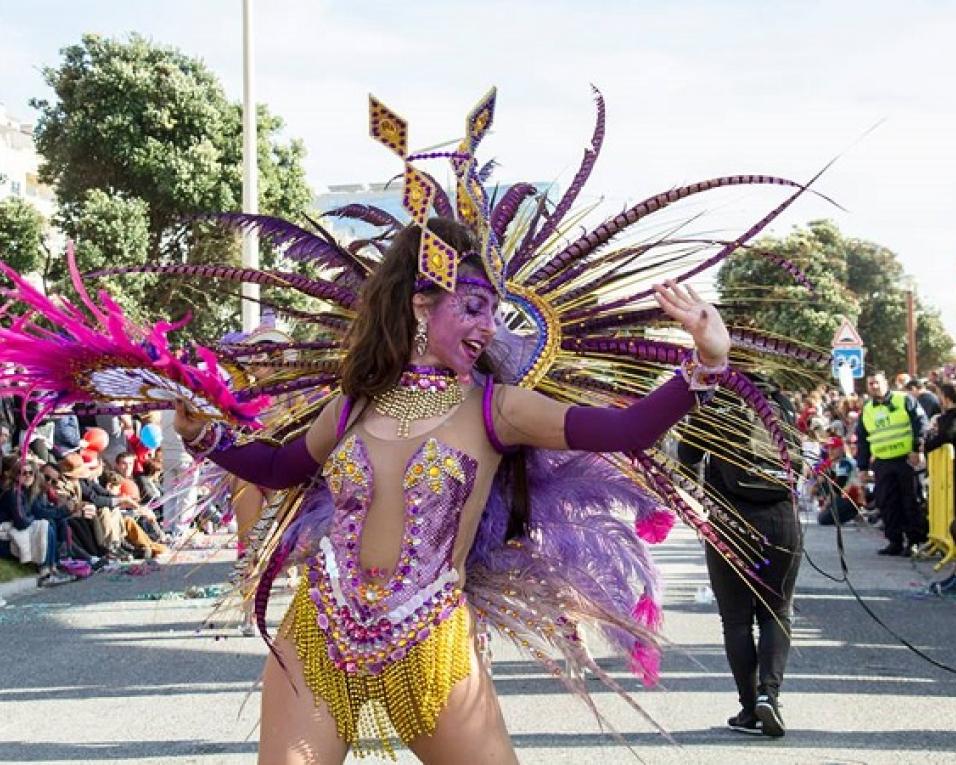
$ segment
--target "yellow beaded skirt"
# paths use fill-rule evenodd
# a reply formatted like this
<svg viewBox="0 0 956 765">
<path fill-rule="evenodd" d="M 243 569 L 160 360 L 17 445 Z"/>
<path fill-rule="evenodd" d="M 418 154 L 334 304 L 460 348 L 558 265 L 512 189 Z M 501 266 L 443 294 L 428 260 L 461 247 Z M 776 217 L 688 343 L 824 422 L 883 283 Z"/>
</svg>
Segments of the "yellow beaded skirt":
<svg viewBox="0 0 956 765">
<path fill-rule="evenodd" d="M 396 735 L 405 744 L 421 736 L 434 733 L 439 715 L 455 685 L 470 674 L 472 650 L 467 605 L 459 605 L 450 616 L 433 629 L 426 639 L 410 648 L 403 658 L 387 663 L 379 674 L 350 674 L 334 665 L 329 657 L 326 636 L 317 623 L 318 611 L 310 596 L 308 580 L 304 577 L 284 621 L 283 632 L 293 640 L 303 667 L 304 679 L 316 699 L 325 702 L 336 722 L 338 735 L 350 745 L 355 755 L 384 754 L 395 759 L 391 739 Z"/>
</svg>

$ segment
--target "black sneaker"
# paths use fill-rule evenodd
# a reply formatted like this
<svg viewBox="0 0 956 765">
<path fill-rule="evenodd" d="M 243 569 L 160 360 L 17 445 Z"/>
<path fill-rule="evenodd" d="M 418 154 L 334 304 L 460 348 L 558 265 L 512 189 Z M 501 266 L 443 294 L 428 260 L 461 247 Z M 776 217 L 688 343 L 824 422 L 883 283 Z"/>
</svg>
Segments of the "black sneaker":
<svg viewBox="0 0 956 765">
<path fill-rule="evenodd" d="M 878 555 L 889 556 L 898 556 L 905 555 L 907 551 L 906 550 L 901 543 L 891 543 L 877 552 Z"/>
<path fill-rule="evenodd" d="M 784 723 L 779 711 L 777 700 L 767 695 L 758 696 L 754 711 L 756 716 L 762 724 L 762 733 L 768 736 L 775 737 L 780 737 L 784 736 L 786 731 Z"/>
<path fill-rule="evenodd" d="M 728 719 L 727 724 L 730 729 L 739 732 L 752 735 L 760 735 L 762 732 L 762 723 L 752 711 L 741 710 L 737 715 Z"/>
</svg>

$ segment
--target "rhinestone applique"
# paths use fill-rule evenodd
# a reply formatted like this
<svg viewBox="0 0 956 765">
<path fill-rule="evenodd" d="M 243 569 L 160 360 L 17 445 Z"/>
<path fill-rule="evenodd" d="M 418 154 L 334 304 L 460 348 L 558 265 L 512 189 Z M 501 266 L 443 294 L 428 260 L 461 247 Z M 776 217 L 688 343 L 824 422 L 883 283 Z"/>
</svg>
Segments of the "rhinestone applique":
<svg viewBox="0 0 956 765">
<path fill-rule="evenodd" d="M 420 483 L 425 481 L 431 490 L 436 494 L 441 492 L 443 487 L 443 477 L 449 477 L 460 483 L 464 483 L 466 479 L 460 460 L 449 451 L 442 455 L 437 439 L 431 438 L 424 444 L 423 453 L 421 457 L 412 462 L 404 477 L 404 486 L 406 490 L 414 488 Z"/>
<path fill-rule="evenodd" d="M 329 456 L 323 468 L 323 474 L 331 490 L 336 494 L 341 494 L 343 486 L 343 482 L 347 480 L 359 487 L 367 488 L 369 482 L 364 469 L 364 459 L 357 458 L 356 453 L 357 436 L 352 435 L 337 449 Z"/>
</svg>

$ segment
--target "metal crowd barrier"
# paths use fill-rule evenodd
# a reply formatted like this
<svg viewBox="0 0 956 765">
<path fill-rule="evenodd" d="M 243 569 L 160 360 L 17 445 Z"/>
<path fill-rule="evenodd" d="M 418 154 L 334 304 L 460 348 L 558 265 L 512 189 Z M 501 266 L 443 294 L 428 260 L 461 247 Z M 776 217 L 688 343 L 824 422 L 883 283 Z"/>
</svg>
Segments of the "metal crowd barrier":
<svg viewBox="0 0 956 765">
<path fill-rule="evenodd" d="M 956 515 L 954 508 L 954 445 L 946 444 L 927 454 L 929 492 L 928 505 L 929 527 L 929 541 L 925 551 L 934 554 L 942 554 L 942 559 L 933 567 L 937 571 L 951 561 L 956 560 L 956 547 L 950 529 Z"/>
</svg>

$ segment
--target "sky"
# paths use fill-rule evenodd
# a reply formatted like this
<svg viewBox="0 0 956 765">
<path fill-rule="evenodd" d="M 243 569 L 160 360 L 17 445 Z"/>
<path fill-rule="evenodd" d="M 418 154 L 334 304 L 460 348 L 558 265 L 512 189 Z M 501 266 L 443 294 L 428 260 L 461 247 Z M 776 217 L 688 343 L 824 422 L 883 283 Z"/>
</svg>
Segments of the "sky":
<svg viewBox="0 0 956 765">
<path fill-rule="evenodd" d="M 425 147 L 460 136 L 464 115 L 492 84 L 499 88 L 494 131 L 482 146 L 479 159 L 498 159 L 497 180 L 569 181 L 594 127 L 593 83 L 607 101 L 607 137 L 583 202 L 601 201 L 604 215 L 674 186 L 719 175 L 760 172 L 806 181 L 836 155 L 840 157 L 815 186 L 845 209 L 806 196 L 768 230 L 779 236 L 813 219 L 832 218 L 846 235 L 875 241 L 896 252 L 923 302 L 939 309 L 949 332 L 956 336 L 956 50 L 956 1 L 860 2 L 609 1 L 427 0 L 363 3 L 323 0 L 254 0 L 256 99 L 286 120 L 286 135 L 305 141 L 309 182 L 318 190 L 329 184 L 384 180 L 398 172 L 397 159 L 367 137 L 367 96 L 370 91 L 410 121 L 411 147 Z M 33 120 L 28 98 L 49 96 L 40 69 L 59 62 L 59 50 L 89 31 L 116 38 L 135 32 L 203 59 L 237 101 L 242 93 L 242 0 L 87 0 L 83 2 L 0 0 L 0 101 L 19 119 Z M 685 208 L 691 214 L 706 212 L 708 225 L 723 232 L 743 229 L 782 200 L 784 192 L 758 189 L 713 193 Z"/>
</svg>

